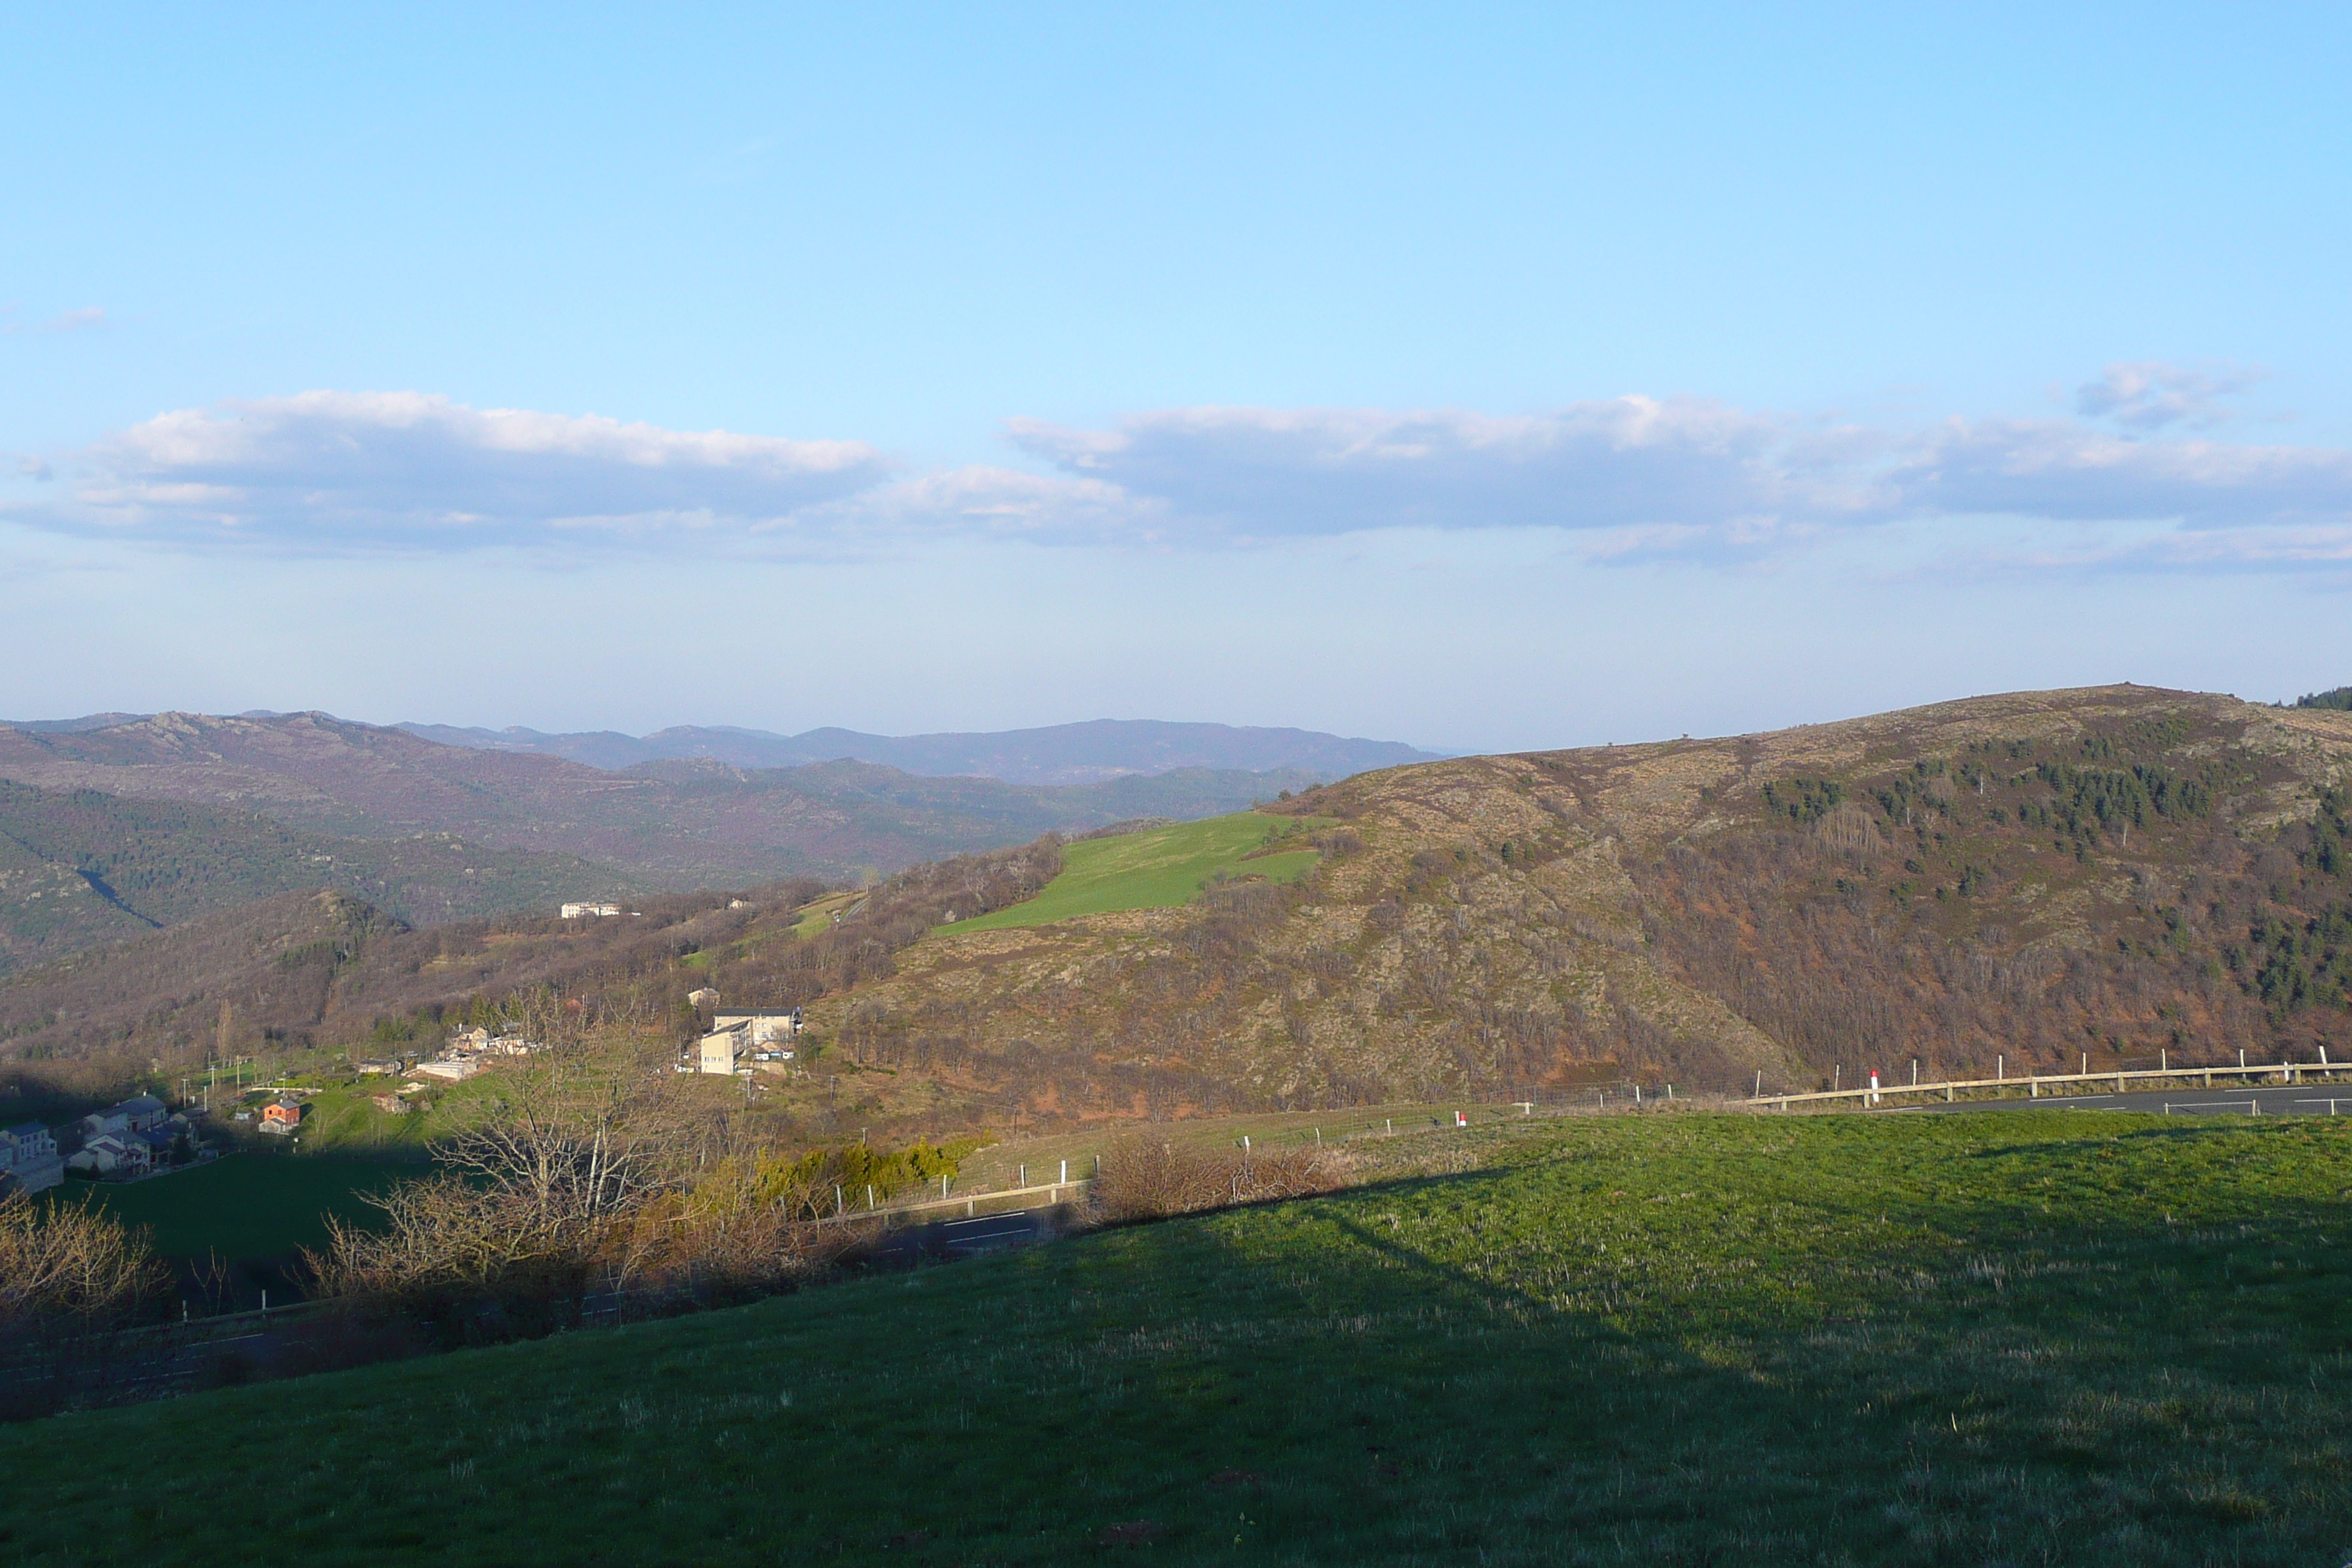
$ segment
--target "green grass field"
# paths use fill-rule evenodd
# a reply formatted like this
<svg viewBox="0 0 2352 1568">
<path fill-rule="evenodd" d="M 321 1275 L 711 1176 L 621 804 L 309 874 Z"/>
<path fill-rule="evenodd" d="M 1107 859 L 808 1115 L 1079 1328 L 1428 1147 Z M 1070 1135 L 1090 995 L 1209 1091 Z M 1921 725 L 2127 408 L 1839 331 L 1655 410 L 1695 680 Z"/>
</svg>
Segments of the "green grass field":
<svg viewBox="0 0 2352 1568">
<path fill-rule="evenodd" d="M 242 1152 L 197 1167 L 130 1184 L 69 1183 L 57 1192 L 66 1201 L 79 1201 L 84 1193 L 125 1224 L 151 1227 L 155 1251 L 165 1258 L 202 1259 L 210 1253 L 230 1262 L 284 1256 L 298 1247 L 323 1247 L 327 1214 L 363 1223 L 375 1214 L 362 1196 L 396 1180 L 415 1178 L 423 1168 L 413 1163 Z"/>
<path fill-rule="evenodd" d="M 861 890 L 849 890 L 822 897 L 807 904 L 792 928 L 794 936 L 804 939 L 813 937 L 830 928 L 835 915 L 856 904 L 864 894 Z"/>
<path fill-rule="evenodd" d="M 1412 1142 L 1417 1135 L 1449 1124 L 1457 1109 L 1470 1117 L 1480 1147 L 1486 1134 L 1528 1130 L 1517 1105 L 1454 1100 L 1443 1102 L 1400 1102 L 1340 1110 L 1240 1113 L 1158 1124 L 1149 1133 L 1156 1140 L 1197 1152 L 1222 1152 L 1234 1148 L 1246 1134 L 1259 1149 L 1291 1150 L 1319 1146 L 1336 1149 L 1350 1146 L 1377 1159 L 1391 1137 L 1408 1141 L 1394 1145 L 1400 1152 L 1427 1146 Z M 1097 1123 L 1079 1129 L 989 1143 L 960 1161 L 955 1191 L 974 1194 L 1018 1185 L 1024 1168 L 1031 1182 L 1057 1180 L 1063 1160 L 1075 1179 L 1092 1170 L 1094 1160 L 1136 1133 L 1129 1125 Z"/>
<path fill-rule="evenodd" d="M 1279 850 L 1245 859 L 1277 837 L 1318 825 L 1315 821 L 1245 812 L 1111 837 L 1076 841 L 1064 848 L 1064 868 L 1034 900 L 939 929 L 956 932 L 1034 926 L 1083 915 L 1129 910 L 1177 907 L 1194 900 L 1219 875 L 1234 878 L 1258 876 L 1277 883 L 1295 880 L 1313 868 L 1320 855 L 1313 849 Z"/>
<path fill-rule="evenodd" d="M 1385 1564 L 1926 1563 L 2339 1564 L 2352 1551 L 2352 1134 L 2323 1120 L 2214 1124 L 2055 1111 L 1942 1116 L 1594 1118 L 1445 1143 L 1486 1167 L 1370 1186 L 1329 1198 L 1097 1235 L 1017 1255 L 848 1283 L 743 1309 L 0 1428 L 0 1552 L 26 1565 L 95 1562 L 121 1547 L 79 1521 L 117 1520 L 153 1563 L 212 1561 L 218 1537 L 185 1527 L 235 1497 L 242 1552 L 342 1563 L 1070 1563 L 1133 1547 L 1152 1562 Z"/>
<path fill-rule="evenodd" d="M 415 1108 L 405 1115 L 388 1114 L 373 1104 L 373 1096 L 396 1089 L 405 1079 L 383 1077 L 362 1078 L 357 1084 L 337 1083 L 306 1098 L 299 1143 L 304 1154 L 427 1159 L 429 1146 L 478 1123 L 504 1086 L 511 1084 L 511 1068 L 497 1068 L 457 1084 L 434 1082 L 429 1093 L 412 1099 Z"/>
</svg>

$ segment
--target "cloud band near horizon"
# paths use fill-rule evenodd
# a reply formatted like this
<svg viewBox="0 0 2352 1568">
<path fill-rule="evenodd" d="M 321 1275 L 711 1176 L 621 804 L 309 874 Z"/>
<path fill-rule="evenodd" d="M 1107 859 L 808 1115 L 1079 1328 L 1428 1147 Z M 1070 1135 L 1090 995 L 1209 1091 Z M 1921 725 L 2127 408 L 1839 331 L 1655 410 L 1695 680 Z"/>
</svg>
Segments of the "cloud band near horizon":
<svg viewBox="0 0 2352 1568">
<path fill-rule="evenodd" d="M 2035 559 L 2121 565 L 2294 569 L 2352 563 L 2352 451 L 2158 435 L 2170 427 L 2206 432 L 2227 417 L 2218 400 L 2252 377 L 2118 364 L 2077 394 L 2074 416 L 1948 421 L 1913 431 L 1755 412 L 1697 397 L 1620 396 L 1523 416 L 1454 410 L 1189 408 L 1135 414 L 1103 430 L 1013 419 L 1004 434 L 1034 468 L 974 466 L 918 473 L 866 442 L 680 431 L 599 416 L 468 407 L 430 394 L 319 392 L 164 413 L 79 451 L 26 458 L 19 468 L 59 491 L 0 503 L 0 516 L 42 528 L 197 548 L 240 545 L 293 553 L 442 551 L 499 545 L 624 550 L 677 539 L 776 554 L 958 536 L 1167 548 L 1231 547 L 1382 530 L 1548 530 L 1566 534 L 1586 556 L 1752 559 L 1843 530 L 1909 521 L 2002 516 L 2074 531 Z M 2095 536 L 2111 524 L 2140 525 L 2126 538 Z"/>
</svg>

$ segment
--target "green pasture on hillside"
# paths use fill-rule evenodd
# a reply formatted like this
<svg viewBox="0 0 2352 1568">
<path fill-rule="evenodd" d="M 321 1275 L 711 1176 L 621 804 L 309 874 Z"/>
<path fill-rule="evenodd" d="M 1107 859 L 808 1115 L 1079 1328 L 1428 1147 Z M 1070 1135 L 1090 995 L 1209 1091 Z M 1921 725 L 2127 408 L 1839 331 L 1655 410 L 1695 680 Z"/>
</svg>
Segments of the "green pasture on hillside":
<svg viewBox="0 0 2352 1568">
<path fill-rule="evenodd" d="M 865 894 L 863 890 L 852 890 L 827 895 L 804 905 L 792 929 L 795 936 L 804 939 L 814 937 L 831 928 L 835 917 L 858 901 Z"/>
<path fill-rule="evenodd" d="M 1486 1168 L 1372 1185 L 1327 1198 L 1106 1233 L 1009 1256 L 848 1283 L 735 1310 L 0 1428 L 0 1551 L 26 1565 L 110 1561 L 121 1543 L 82 1521 L 115 1520 L 153 1564 L 212 1562 L 221 1539 L 186 1525 L 236 1498 L 240 1552 L 349 1563 L 1066 1563 L 1097 1560 L 1357 1564 L 1953 1563 L 2339 1564 L 2352 1554 L 2352 1132 L 2323 1118 L 2222 1123 L 2058 1110 L 2006 1114 L 1579 1119 L 1526 1136 L 1485 1135 Z"/>
<path fill-rule="evenodd" d="M 480 1122 L 510 1079 L 511 1068 L 502 1067 L 461 1082 L 445 1083 L 434 1079 L 425 1094 L 408 1097 L 413 1109 L 406 1114 L 390 1114 L 375 1107 L 373 1096 L 396 1090 L 404 1079 L 380 1076 L 364 1077 L 356 1083 L 337 1083 L 304 1098 L 305 1112 L 299 1141 L 304 1154 L 424 1160 L 432 1145 Z"/>
<path fill-rule="evenodd" d="M 228 1262 L 283 1257 L 299 1247 L 321 1247 L 327 1240 L 325 1218 L 329 1215 L 364 1224 L 376 1215 L 364 1195 L 424 1172 L 416 1163 L 240 1152 L 204 1165 L 127 1184 L 70 1183 L 57 1194 L 64 1202 L 80 1201 L 84 1195 L 129 1226 L 151 1227 L 155 1252 L 166 1258 L 201 1259 L 213 1254 Z"/>
<path fill-rule="evenodd" d="M 958 931 L 1035 926 L 1083 915 L 1129 910 L 1176 907 L 1195 900 L 1216 877 L 1263 877 L 1273 882 L 1292 882 L 1313 868 L 1320 854 L 1306 847 L 1250 857 L 1277 837 L 1318 825 L 1316 821 L 1246 812 L 1109 837 L 1077 841 L 1065 847 L 1063 869 L 1036 897 L 1023 903 L 940 929 Z"/>
<path fill-rule="evenodd" d="M 1456 1110 L 1470 1118 L 1469 1147 L 1483 1149 L 1494 1135 L 1517 1136 L 1536 1126 L 1516 1102 L 1494 1103 L 1459 1100 L 1439 1102 L 1393 1102 L 1339 1110 L 1246 1112 L 1140 1126 L 1127 1123 L 1088 1124 L 1076 1129 L 983 1144 L 959 1162 L 954 1190 L 964 1194 L 1013 1187 L 1024 1178 L 1039 1183 L 1056 1180 L 1065 1160 L 1074 1178 L 1089 1174 L 1097 1157 L 1115 1152 L 1125 1142 L 1140 1137 L 1192 1152 L 1223 1152 L 1239 1148 L 1246 1136 L 1256 1149 L 1286 1152 L 1320 1147 L 1337 1152 L 1352 1150 L 1377 1162 L 1391 1150 L 1402 1153 L 1425 1148 L 1419 1135 L 1451 1127 Z"/>
</svg>

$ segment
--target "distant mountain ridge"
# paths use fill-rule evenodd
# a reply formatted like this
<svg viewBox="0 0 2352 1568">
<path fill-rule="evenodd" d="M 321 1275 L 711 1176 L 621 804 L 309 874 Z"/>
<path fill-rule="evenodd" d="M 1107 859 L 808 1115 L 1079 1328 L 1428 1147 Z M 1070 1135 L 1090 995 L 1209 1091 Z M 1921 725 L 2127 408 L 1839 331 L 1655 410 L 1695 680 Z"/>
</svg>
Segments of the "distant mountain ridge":
<svg viewBox="0 0 2352 1568">
<path fill-rule="evenodd" d="M 513 850 L 582 858 L 666 888 L 740 887 L 794 875 L 852 878 L 1139 816 L 1209 816 L 1329 780 L 1337 771 L 1286 768 L 1258 772 L 1187 767 L 1074 785 L 1024 785 L 980 776 L 922 777 L 884 765 L 848 761 L 751 770 L 709 757 L 650 761 L 616 773 L 556 756 L 445 745 L 403 730 L 349 723 L 318 712 L 248 718 L 170 713 L 100 728 L 44 731 L 0 725 L 0 776 L 51 792 L 88 790 L 126 799 L 182 802 L 256 814 L 292 829 L 351 839 L 388 840 L 441 834 Z"/>
<path fill-rule="evenodd" d="M 981 776 L 1035 786 L 1087 784 L 1129 775 L 1155 775 L 1188 768 L 1251 772 L 1295 768 L 1334 779 L 1376 769 L 1440 759 L 1439 754 L 1400 742 L 1345 737 L 1293 728 L 1237 727 L 1222 724 L 1101 720 L 1047 727 L 988 732 L 950 732 L 890 737 L 829 726 L 793 735 L 728 726 L 677 726 L 636 738 L 614 731 L 548 733 L 516 726 L 500 731 L 406 722 L 393 727 L 446 745 L 555 756 L 613 772 L 656 761 L 707 759 L 746 768 L 782 768 L 844 760 L 879 764 L 925 777 Z"/>
</svg>

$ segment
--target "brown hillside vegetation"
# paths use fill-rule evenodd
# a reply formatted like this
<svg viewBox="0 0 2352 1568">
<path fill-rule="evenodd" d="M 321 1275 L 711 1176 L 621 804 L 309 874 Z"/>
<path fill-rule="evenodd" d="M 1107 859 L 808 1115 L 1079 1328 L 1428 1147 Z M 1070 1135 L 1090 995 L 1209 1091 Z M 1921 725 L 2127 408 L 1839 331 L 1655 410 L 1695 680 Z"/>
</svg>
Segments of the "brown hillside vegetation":
<svg viewBox="0 0 2352 1568">
<path fill-rule="evenodd" d="M 1066 787 L 1024 786 L 978 777 L 923 778 L 882 766 L 837 760 L 786 769 L 746 770 L 707 759 L 655 761 L 614 773 L 554 757 L 442 745 L 407 732 L 308 714 L 254 719 L 167 712 L 110 727 L 63 734 L 0 725 L 0 776 L 53 791 L 90 790 L 128 799 L 224 805 L 304 831 L 373 840 L 446 833 L 510 850 L 579 856 L 671 889 L 743 884 L 802 875 L 851 878 L 1152 814 L 1189 817 L 1216 815 L 1328 774 L 1189 770 Z"/>
<path fill-rule="evenodd" d="M 948 899 L 977 912 L 1029 898 L 1058 869 L 1058 844 L 1050 838 L 1023 848 L 924 865 L 866 890 L 831 900 L 847 918 L 801 930 L 805 907 L 826 889 L 814 880 L 638 900 L 630 915 L 579 921 L 533 915 L 414 929 L 360 900 L 329 890 L 272 898 L 23 973 L 0 985 L 0 1087 L 102 1096 L 144 1075 L 192 1072 L 213 1057 L 255 1056 L 290 1066 L 313 1053 L 435 1046 L 447 1026 L 509 1021 L 579 1033 L 614 1029 L 683 1038 L 698 1026 L 689 991 L 720 984 L 738 1005 L 787 1005 L 887 973 L 897 952 L 923 936 Z"/>
<path fill-rule="evenodd" d="M 1517 1098 L 1627 1074 L 1714 1089 L 1811 1087 L 1837 1066 L 1937 1072 L 2147 1058 L 2352 1048 L 2352 851 L 2343 844 L 2352 766 L 2352 715 L 2125 686 L 1979 699 L 1772 734 L 1433 763 L 1360 776 L 1273 809 L 1336 819 L 1319 871 L 1295 886 L 1214 889 L 1192 908 L 1079 918 L 1040 929 L 938 934 L 899 956 L 895 973 L 813 1008 L 818 1026 L 860 1063 L 924 1082 L 935 1117 L 952 1100 L 975 1118 L 1160 1115 L 1262 1106 L 1312 1107 L 1461 1093 Z"/>
<path fill-rule="evenodd" d="M 922 866 L 862 892 L 825 894 L 816 882 L 643 901 L 641 920 L 487 921 L 407 931 L 341 903 L 342 924 L 367 927 L 349 952 L 309 928 L 265 932 L 240 971 L 173 931 L 0 987 L 0 1040 L 39 1078 L 202 1059 L 226 1000 L 236 1029 L 328 1046 L 437 1036 L 442 1023 L 528 1005 L 682 1038 L 696 1026 L 686 992 L 708 984 L 734 1006 L 807 1005 L 814 1047 L 760 1103 L 808 1136 L 931 1134 L 1076 1121 L 1434 1100 L 1549 1098 L 1625 1077 L 1717 1090 L 1814 1086 L 1836 1069 L 1940 1072 L 2064 1067 L 2352 1050 L 2352 712 L 2265 708 L 2216 696 L 2116 687 L 1987 698 L 1771 734 L 1430 763 L 1365 775 L 1268 808 L 1308 818 L 1321 863 L 1297 883 L 1221 882 L 1186 907 L 1080 916 L 1044 927 L 962 931 L 943 917 L 1003 909 L 1034 895 L 1060 866 L 1056 842 Z"/>
<path fill-rule="evenodd" d="M 0 778 L 0 973 L 288 891 L 323 888 L 362 899 L 416 924 L 488 917 L 517 909 L 555 907 L 567 898 L 620 898 L 645 891 L 638 879 L 576 858 L 499 848 L 436 833 L 375 840 L 343 839 L 297 831 L 254 813 L 184 803 L 130 800 L 92 791 L 50 792 Z"/>
</svg>

